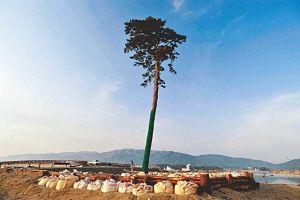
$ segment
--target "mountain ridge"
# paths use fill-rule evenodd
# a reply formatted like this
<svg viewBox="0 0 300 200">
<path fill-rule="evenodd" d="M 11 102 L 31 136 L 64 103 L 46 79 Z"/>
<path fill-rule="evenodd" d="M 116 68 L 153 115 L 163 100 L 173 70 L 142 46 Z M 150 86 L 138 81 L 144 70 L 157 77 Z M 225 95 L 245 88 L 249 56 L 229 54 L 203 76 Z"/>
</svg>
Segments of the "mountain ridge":
<svg viewBox="0 0 300 200">
<path fill-rule="evenodd" d="M 194 155 L 172 151 L 166 151 L 153 150 L 151 153 L 150 163 L 155 164 L 183 165 L 188 163 L 197 166 L 213 166 L 225 168 L 236 168 L 259 167 L 264 167 L 272 169 L 300 169 L 300 159 L 296 159 L 286 162 L 278 164 L 274 164 L 266 161 L 247 158 L 225 156 L 225 155 L 214 154 Z M 132 160 L 137 164 L 141 164 L 143 157 L 144 150 L 138 149 L 118 149 L 120 150 L 115 150 L 103 152 L 91 151 L 66 152 L 56 153 L 32 154 L 26 154 L 10 155 L 0 158 L 0 160 L 6 161 L 11 160 L 93 160 L 97 159 L 103 162 L 130 163 L 130 160 Z"/>
</svg>

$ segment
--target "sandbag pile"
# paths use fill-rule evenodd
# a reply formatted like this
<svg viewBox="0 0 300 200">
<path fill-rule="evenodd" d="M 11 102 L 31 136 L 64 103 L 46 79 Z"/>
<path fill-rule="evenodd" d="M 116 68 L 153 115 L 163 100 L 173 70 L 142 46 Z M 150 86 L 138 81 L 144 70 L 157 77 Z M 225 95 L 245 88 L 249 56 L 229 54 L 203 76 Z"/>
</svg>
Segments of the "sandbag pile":
<svg viewBox="0 0 300 200">
<path fill-rule="evenodd" d="M 56 189 L 59 190 L 66 188 L 85 189 L 92 191 L 100 191 L 104 193 L 113 192 L 132 194 L 138 196 L 148 193 L 161 193 L 170 194 L 174 193 L 178 195 L 188 195 L 197 193 L 200 186 L 201 191 L 207 191 L 207 189 L 222 187 L 224 186 L 239 190 L 239 188 L 258 188 L 259 186 L 253 178 L 253 174 L 245 171 L 223 172 L 213 171 L 212 173 L 204 172 L 195 172 L 191 171 L 187 172 L 151 172 L 147 174 L 140 172 L 123 173 L 119 175 L 114 175 L 106 173 L 98 173 L 80 172 L 75 170 L 71 173 L 68 169 L 60 172 L 49 172 L 42 177 L 38 179 L 38 185 Z M 51 173 L 53 176 L 48 177 Z"/>
<path fill-rule="evenodd" d="M 38 185 L 45 186 L 51 188 L 55 188 L 59 190 L 66 188 L 82 189 L 86 189 L 90 191 L 100 191 L 104 193 L 113 192 L 117 192 L 130 194 L 131 193 L 136 196 L 138 196 L 149 193 L 161 193 L 170 194 L 174 193 L 174 189 L 173 184 L 169 181 L 161 181 L 155 184 L 154 187 L 145 183 L 135 184 L 128 182 L 119 182 L 113 179 L 103 181 L 101 180 L 97 180 L 92 182 L 87 178 L 78 181 L 78 177 L 71 174 L 61 174 L 58 178 L 55 176 L 49 176 L 51 177 L 44 176 L 39 179 Z M 184 195 L 195 194 L 197 193 L 198 185 L 194 183 L 185 181 L 178 181 L 175 187 L 175 194 L 180 195 Z"/>
</svg>

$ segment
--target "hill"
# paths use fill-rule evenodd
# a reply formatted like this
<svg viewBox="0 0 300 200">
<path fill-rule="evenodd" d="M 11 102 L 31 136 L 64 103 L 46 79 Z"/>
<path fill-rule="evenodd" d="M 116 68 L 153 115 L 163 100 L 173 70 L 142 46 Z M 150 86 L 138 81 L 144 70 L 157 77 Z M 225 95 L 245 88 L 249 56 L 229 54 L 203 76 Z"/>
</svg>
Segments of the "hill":
<svg viewBox="0 0 300 200">
<path fill-rule="evenodd" d="M 300 159 L 295 159 L 290 161 L 277 165 L 278 168 L 283 169 L 300 169 Z"/>
<path fill-rule="evenodd" d="M 296 159 L 285 163 L 279 164 L 275 164 L 261 160 L 257 160 L 245 158 L 240 158 L 232 157 L 221 155 L 215 155 L 211 154 L 195 156 L 183 153 L 176 152 L 170 151 L 152 151 L 151 156 L 150 163 L 155 164 L 184 165 L 188 163 L 194 166 L 215 166 L 225 168 L 235 168 L 258 167 L 264 167 L 272 169 L 300 169 L 300 159 Z M 55 159 L 62 160 L 99 160 L 103 162 L 130 163 L 130 160 L 137 164 L 141 164 L 143 157 L 143 150 L 125 149 L 117 150 L 106 152 L 99 153 L 90 151 L 70 152 L 55 153 L 39 154 L 28 154 L 12 155 L 1 158 L 1 160 L 51 160 Z"/>
</svg>

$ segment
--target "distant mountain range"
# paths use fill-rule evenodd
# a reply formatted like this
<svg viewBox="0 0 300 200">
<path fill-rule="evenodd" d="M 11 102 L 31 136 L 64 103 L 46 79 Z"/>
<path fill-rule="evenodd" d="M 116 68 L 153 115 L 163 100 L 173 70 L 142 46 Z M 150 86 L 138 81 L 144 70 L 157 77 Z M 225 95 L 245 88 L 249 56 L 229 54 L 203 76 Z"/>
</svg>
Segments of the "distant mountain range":
<svg viewBox="0 0 300 200">
<path fill-rule="evenodd" d="M 169 151 L 152 151 L 151 156 L 150 163 L 155 164 L 181 165 L 190 164 L 194 166 L 214 166 L 224 168 L 235 168 L 258 167 L 264 167 L 272 169 L 300 169 L 300 159 L 296 159 L 283 163 L 279 164 L 275 164 L 268 162 L 260 160 L 241 158 L 230 157 L 222 155 L 215 155 L 211 154 L 195 156 L 187 154 L 177 152 Z M 54 153 L 40 154 L 28 154 L 12 155 L 0 158 L 0 160 L 4 161 L 13 160 L 55 160 L 98 160 L 102 162 L 129 163 L 131 159 L 136 164 L 141 164 L 143 157 L 143 150 L 125 149 L 117 150 L 106 152 L 101 153 L 89 151 L 71 152 Z"/>
</svg>

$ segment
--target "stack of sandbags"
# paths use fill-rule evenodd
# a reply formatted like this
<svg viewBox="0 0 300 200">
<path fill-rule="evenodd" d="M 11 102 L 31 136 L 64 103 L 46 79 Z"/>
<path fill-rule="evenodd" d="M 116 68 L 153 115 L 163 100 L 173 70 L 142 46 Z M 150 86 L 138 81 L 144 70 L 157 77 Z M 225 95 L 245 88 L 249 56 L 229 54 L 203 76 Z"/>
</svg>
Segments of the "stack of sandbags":
<svg viewBox="0 0 300 200">
<path fill-rule="evenodd" d="M 173 186 L 171 182 L 167 181 L 163 181 L 156 183 L 154 186 L 154 193 L 165 193 L 172 194 L 174 190 L 173 191 Z"/>
<path fill-rule="evenodd" d="M 94 191 L 100 191 L 101 187 L 103 183 L 103 181 L 101 180 L 95 180 L 97 181 L 90 182 L 87 187 L 87 190 Z"/>
<path fill-rule="evenodd" d="M 44 176 L 38 179 L 38 185 L 43 186 L 45 186 L 49 180 L 49 177 L 45 176 Z"/>
<path fill-rule="evenodd" d="M 101 190 L 101 192 L 105 193 L 110 192 L 114 192 L 118 190 L 118 182 L 112 179 L 108 180 L 105 180 L 102 185 Z"/>
<path fill-rule="evenodd" d="M 59 190 L 66 188 L 71 188 L 74 184 L 77 180 L 78 182 L 78 177 L 73 175 L 60 175 L 58 179 L 57 186 L 56 184 L 56 189 Z"/>
<path fill-rule="evenodd" d="M 126 182 L 122 182 L 124 183 L 119 183 L 118 190 L 118 192 L 123 193 L 132 193 L 133 185 L 132 183 Z"/>
<path fill-rule="evenodd" d="M 146 184 L 146 183 L 142 183 L 140 184 L 136 187 L 132 189 L 132 194 L 136 196 L 138 196 L 148 193 L 152 193 L 153 191 L 153 186 L 149 185 Z"/>
<path fill-rule="evenodd" d="M 83 179 L 79 181 L 74 183 L 73 188 L 76 189 L 80 189 L 87 188 L 89 183 L 90 183 L 90 182 L 89 178 L 84 178 L 86 179 Z"/>
<path fill-rule="evenodd" d="M 185 181 L 178 181 L 176 185 L 175 186 L 175 194 L 180 195 L 184 195 L 195 194 L 197 193 L 198 185 L 194 183 Z"/>
<path fill-rule="evenodd" d="M 53 188 L 55 188 L 57 184 L 58 180 L 59 179 L 55 176 L 51 176 L 50 178 L 49 176 L 49 179 L 46 185 L 46 187 Z"/>
</svg>

